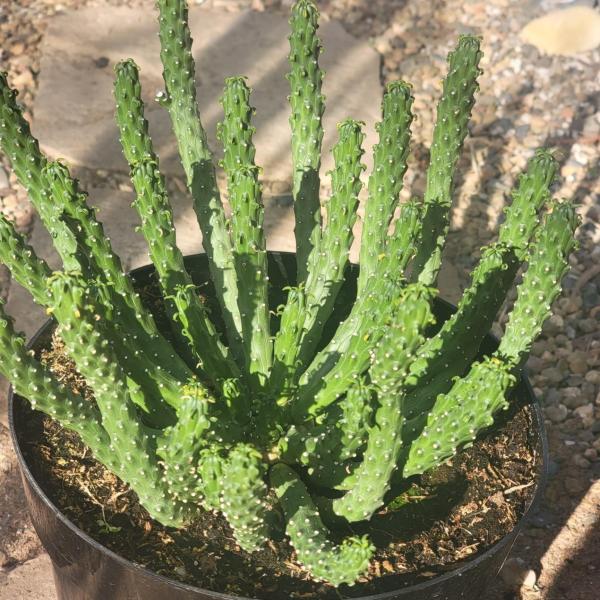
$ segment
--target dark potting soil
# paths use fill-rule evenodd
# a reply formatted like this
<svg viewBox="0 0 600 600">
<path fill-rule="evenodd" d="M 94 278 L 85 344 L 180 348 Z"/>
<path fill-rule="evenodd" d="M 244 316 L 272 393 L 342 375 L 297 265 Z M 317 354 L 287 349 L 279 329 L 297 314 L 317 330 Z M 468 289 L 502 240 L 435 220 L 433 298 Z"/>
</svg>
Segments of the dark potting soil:
<svg viewBox="0 0 600 600">
<path fill-rule="evenodd" d="M 76 435 L 41 413 L 32 412 L 21 444 L 28 463 L 36 479 L 54 504 L 77 526 L 106 547 L 126 558 L 164 576 L 214 591 L 267 600 L 293 598 L 331 600 L 378 593 L 416 583 L 456 568 L 464 561 L 473 558 L 512 530 L 524 512 L 532 496 L 540 459 L 531 438 L 532 421 L 530 408 L 518 398 L 514 398 L 510 409 L 498 417 L 495 425 L 487 434 L 446 464 L 423 476 L 411 479 L 386 508 L 373 517 L 369 524 L 354 524 L 351 530 L 339 529 L 339 536 L 368 533 L 377 549 L 368 574 L 352 587 L 344 586 L 337 589 L 312 579 L 296 562 L 294 551 L 285 539 L 271 541 L 254 554 L 248 554 L 239 548 L 226 521 L 220 515 L 204 512 L 187 529 L 177 530 L 164 527 L 150 518 L 130 489 L 94 458 Z M 52 349 L 42 352 L 42 357 L 63 380 L 85 394 L 85 384 L 63 351 L 60 339 L 54 337 Z"/>
</svg>

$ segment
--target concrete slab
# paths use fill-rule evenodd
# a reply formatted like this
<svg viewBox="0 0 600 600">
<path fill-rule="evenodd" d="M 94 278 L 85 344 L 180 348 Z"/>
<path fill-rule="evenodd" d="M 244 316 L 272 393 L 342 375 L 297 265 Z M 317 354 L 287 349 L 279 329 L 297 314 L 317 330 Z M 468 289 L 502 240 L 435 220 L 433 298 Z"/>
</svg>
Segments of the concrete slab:
<svg viewBox="0 0 600 600">
<path fill-rule="evenodd" d="M 561 8 L 534 19 L 525 26 L 521 32 L 521 37 L 523 41 L 534 46 L 546 54 L 569 56 L 590 51 L 600 45 L 600 13 L 592 6 L 573 6 L 565 8 Z"/>
<path fill-rule="evenodd" d="M 38 557 L 27 562 L 19 566 L 5 574 L 0 574 L 0 600 L 56 600 L 57 596 L 54 588 L 51 562 L 49 556 L 44 553 Z"/>
<path fill-rule="evenodd" d="M 51 19 L 44 38 L 33 129 L 46 152 L 83 166 L 123 171 L 127 168 L 119 147 L 117 127 L 114 122 L 113 66 L 120 60 L 131 56 L 139 64 L 148 118 L 163 170 L 167 173 L 180 173 L 176 145 L 171 132 L 167 111 L 154 102 L 155 93 L 163 88 L 155 11 L 114 7 L 92 7 L 62 14 Z M 202 117 L 213 148 L 218 150 L 215 135 L 216 123 L 223 117 L 219 99 L 226 76 L 245 74 L 254 90 L 252 100 L 255 107 L 257 163 L 264 168 L 264 178 L 273 181 L 289 181 L 291 172 L 288 90 L 286 81 L 289 25 L 285 16 L 247 11 L 236 13 L 192 7 L 190 16 L 198 78 L 198 96 Z M 349 116 L 366 121 L 365 162 L 370 162 L 370 149 L 376 138 L 373 126 L 379 117 L 381 94 L 379 78 L 380 57 L 368 44 L 351 36 L 335 21 L 323 22 L 320 31 L 326 49 L 321 62 L 327 72 L 324 85 L 326 104 L 323 174 L 333 166 L 329 150 L 335 141 L 336 123 Z"/>
<path fill-rule="evenodd" d="M 8 429 L 0 424 L 0 598 L 5 598 L 2 594 L 1 582 L 11 569 L 40 555 L 43 550 L 39 539 L 31 523 L 29 517 L 16 456 L 13 449 Z M 19 597 L 13 596 L 15 600 Z"/>
</svg>

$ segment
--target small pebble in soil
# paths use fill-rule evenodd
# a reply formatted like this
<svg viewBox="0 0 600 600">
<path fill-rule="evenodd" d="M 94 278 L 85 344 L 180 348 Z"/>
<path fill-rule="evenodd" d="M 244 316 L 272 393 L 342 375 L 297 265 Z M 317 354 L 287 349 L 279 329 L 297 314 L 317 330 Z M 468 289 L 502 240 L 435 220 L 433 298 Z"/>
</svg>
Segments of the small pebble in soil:
<svg viewBox="0 0 600 600">
<path fill-rule="evenodd" d="M 515 591 L 519 590 L 522 586 L 530 589 L 534 587 L 537 580 L 537 576 L 534 570 L 530 569 L 522 558 L 518 557 L 512 557 L 507 560 L 502 568 L 501 575 L 503 581 L 507 587 Z"/>
<path fill-rule="evenodd" d="M 561 404 L 552 405 L 545 408 L 545 416 L 549 419 L 554 423 L 559 423 L 565 420 L 567 416 L 568 412 L 567 407 Z"/>
<path fill-rule="evenodd" d="M 5 169 L 1 166 L 0 167 L 0 189 L 5 189 L 9 187 L 9 181 L 7 173 Z"/>
<path fill-rule="evenodd" d="M 587 428 L 591 427 L 594 423 L 594 406 L 590 403 L 579 407 L 575 408 L 573 412 L 580 418 L 584 427 Z"/>
</svg>

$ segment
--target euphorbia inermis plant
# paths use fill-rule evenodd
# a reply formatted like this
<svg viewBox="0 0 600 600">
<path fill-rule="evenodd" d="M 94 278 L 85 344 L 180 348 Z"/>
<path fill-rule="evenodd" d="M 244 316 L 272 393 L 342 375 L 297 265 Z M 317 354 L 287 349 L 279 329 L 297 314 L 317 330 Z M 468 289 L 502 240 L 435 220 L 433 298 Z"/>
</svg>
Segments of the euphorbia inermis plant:
<svg viewBox="0 0 600 600">
<path fill-rule="evenodd" d="M 476 437 L 506 405 L 529 349 L 556 298 L 573 244 L 577 219 L 570 203 L 551 200 L 549 193 L 558 166 L 550 152 L 538 150 L 520 178 L 495 242 L 484 248 L 454 316 L 436 325 L 431 305 L 450 217 L 454 171 L 467 130 L 479 73 L 480 39 L 463 35 L 448 58 L 449 68 L 439 103 L 424 196 L 399 204 L 409 147 L 412 97 L 410 85 L 396 81 L 386 86 L 363 219 L 357 296 L 341 323 L 333 308 L 347 271 L 361 185 L 363 124 L 350 118 L 339 124 L 329 199 L 321 203 L 319 175 L 324 104 L 316 6 L 307 0 L 299 0 L 292 8 L 289 62 L 294 206 L 296 225 L 298 279 L 275 316 L 270 309 L 259 168 L 255 163 L 250 91 L 243 76 L 227 79 L 222 100 L 224 118 L 218 129 L 231 211 L 229 218 L 222 205 L 212 158 L 198 110 L 185 0 L 158 0 L 161 49 L 165 86 L 159 102 L 168 110 L 200 227 L 225 331 L 218 332 L 177 248 L 167 189 L 148 133 L 136 64 L 130 59 L 116 65 L 115 98 L 123 151 L 131 171 L 141 225 L 162 293 L 171 330 L 161 331 L 122 267 L 86 198 L 64 164 L 43 157 L 4 75 L 0 76 L 0 131 L 2 147 L 52 238 L 65 270 L 52 274 L 5 217 L 0 219 L 0 257 L 15 277 L 56 320 L 61 338 L 94 397 L 88 400 L 65 388 L 31 353 L 4 313 L 0 314 L 0 369 L 32 404 L 76 432 L 102 462 L 136 491 L 143 506 L 162 524 L 179 527 L 205 509 L 224 513 L 241 547 L 251 553 L 284 526 L 299 560 L 315 577 L 335 584 L 352 583 L 366 571 L 374 549 L 367 537 L 351 537 L 335 544 L 316 506 L 328 506 L 348 523 L 367 520 L 386 503 L 401 480 L 437 467 Z M 493 354 L 477 360 L 479 348 L 523 264 L 528 264 L 500 344 Z M 330 340 L 320 340 L 325 322 L 338 327 Z"/>
</svg>

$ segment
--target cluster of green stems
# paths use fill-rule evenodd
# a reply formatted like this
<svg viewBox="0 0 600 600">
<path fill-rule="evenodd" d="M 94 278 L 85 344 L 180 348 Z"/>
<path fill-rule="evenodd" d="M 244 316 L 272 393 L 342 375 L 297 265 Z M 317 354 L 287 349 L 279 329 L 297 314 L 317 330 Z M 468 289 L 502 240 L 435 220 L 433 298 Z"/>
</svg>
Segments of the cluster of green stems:
<svg viewBox="0 0 600 600">
<path fill-rule="evenodd" d="M 62 162 L 48 160 L 40 151 L 4 74 L 0 76 L 0 143 L 62 259 L 63 270 L 53 273 L 5 217 L 0 216 L 0 260 L 56 321 L 58 334 L 91 392 L 90 400 L 65 387 L 30 351 L 0 306 L 0 369 L 29 403 L 78 433 L 100 461 L 131 486 L 150 515 L 167 526 L 181 527 L 204 509 L 224 513 L 242 550 L 252 552 L 285 529 L 298 559 L 316 579 L 350 585 L 366 572 L 375 549 L 367 535 L 333 542 L 332 523 L 367 521 L 387 504 L 403 481 L 440 465 L 489 427 L 498 411 L 507 407 L 524 361 L 559 291 L 578 221 L 571 203 L 550 199 L 558 163 L 547 150 L 537 150 L 515 187 L 496 241 L 485 247 L 455 313 L 446 321 L 436 320 L 436 282 L 450 220 L 455 169 L 468 129 L 482 58 L 479 37 L 461 36 L 450 56 L 437 113 L 424 196 L 399 202 L 409 154 L 413 99 L 410 84 L 397 80 L 386 85 L 365 198 L 359 272 L 351 301 L 341 289 L 351 289 L 349 256 L 363 182 L 363 123 L 349 118 L 338 125 L 329 198 L 320 198 L 323 99 L 317 10 L 309 0 L 298 0 L 292 7 L 289 64 L 296 255 L 296 276 L 283 291 L 283 305 L 273 306 L 265 238 L 260 168 L 255 162 L 250 90 L 244 77 L 227 78 L 221 102 L 224 116 L 218 127 L 231 214 L 226 213 L 196 99 L 195 69 L 185 0 L 157 0 L 165 89 L 160 102 L 168 112 L 200 228 L 218 311 L 210 312 L 177 246 L 172 209 L 145 118 L 137 66 L 131 59 L 117 64 L 114 90 L 121 143 L 135 191 L 135 205 L 162 296 L 163 329 L 127 275 L 78 183 Z M 496 352 L 482 357 L 479 350 L 522 266 L 526 269 Z"/>
</svg>

